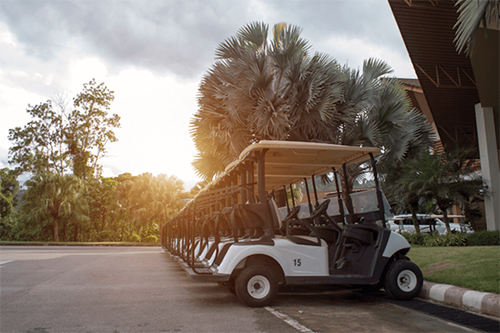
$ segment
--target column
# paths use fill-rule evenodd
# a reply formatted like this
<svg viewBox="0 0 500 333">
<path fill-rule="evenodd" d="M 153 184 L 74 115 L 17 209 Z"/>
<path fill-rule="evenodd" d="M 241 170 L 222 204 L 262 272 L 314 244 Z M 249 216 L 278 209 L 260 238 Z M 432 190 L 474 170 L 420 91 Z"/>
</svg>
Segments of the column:
<svg viewBox="0 0 500 333">
<path fill-rule="evenodd" d="M 479 103 L 475 105 L 476 119 L 478 134 L 478 140 L 481 164 L 482 176 L 488 187 L 489 195 L 485 195 L 485 207 L 487 230 L 500 230 L 500 171 L 499 164 L 497 143 L 495 131 L 495 123 L 493 111 L 492 107 L 484 107 Z"/>
</svg>

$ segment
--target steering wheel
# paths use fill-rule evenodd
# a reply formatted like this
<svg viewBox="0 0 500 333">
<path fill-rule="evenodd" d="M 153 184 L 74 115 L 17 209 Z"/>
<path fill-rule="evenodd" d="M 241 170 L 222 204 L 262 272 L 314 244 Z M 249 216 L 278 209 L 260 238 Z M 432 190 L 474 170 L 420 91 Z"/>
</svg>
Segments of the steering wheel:
<svg viewBox="0 0 500 333">
<path fill-rule="evenodd" d="M 326 211 L 330 202 L 330 199 L 327 199 L 318 205 L 312 213 L 310 217 L 313 219 L 325 213 L 326 213 Z"/>
<path fill-rule="evenodd" d="M 338 224 L 334 221 L 331 218 L 326 212 L 328 208 L 331 199 L 327 199 L 324 201 L 319 205 L 318 205 L 311 215 L 311 218 L 314 219 L 319 216 L 322 215 L 326 218 L 327 223 L 333 227 L 336 230 L 341 233 L 342 232 L 342 228 L 340 228 Z"/>
<path fill-rule="evenodd" d="M 299 212 L 301 208 L 299 205 L 295 205 L 288 214 L 284 217 L 283 222 L 285 222 L 293 218 L 297 218 Z"/>
</svg>

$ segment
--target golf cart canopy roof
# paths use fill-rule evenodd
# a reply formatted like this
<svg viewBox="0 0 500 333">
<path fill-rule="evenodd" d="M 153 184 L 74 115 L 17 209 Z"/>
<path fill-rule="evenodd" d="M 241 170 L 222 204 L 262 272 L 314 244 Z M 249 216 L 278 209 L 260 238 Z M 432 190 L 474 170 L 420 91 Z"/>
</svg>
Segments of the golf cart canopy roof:
<svg viewBox="0 0 500 333">
<path fill-rule="evenodd" d="M 339 169 L 344 163 L 353 162 L 363 162 L 370 158 L 369 154 L 377 155 L 381 149 L 374 147 L 354 147 L 350 146 L 321 143 L 286 141 L 260 141 L 260 142 L 249 146 L 241 152 L 239 158 L 228 166 L 225 171 L 226 174 L 250 157 L 257 153 L 265 153 L 265 188 L 267 192 L 278 188 L 286 184 L 294 183 L 315 174 L 316 175 L 328 172 L 334 168 Z"/>
</svg>

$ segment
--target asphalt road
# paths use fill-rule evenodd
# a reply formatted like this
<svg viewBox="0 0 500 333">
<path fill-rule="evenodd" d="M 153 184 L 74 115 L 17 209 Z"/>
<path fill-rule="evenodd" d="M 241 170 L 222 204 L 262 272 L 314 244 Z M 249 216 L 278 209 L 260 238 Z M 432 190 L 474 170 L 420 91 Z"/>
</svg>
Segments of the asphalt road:
<svg viewBox="0 0 500 333">
<path fill-rule="evenodd" d="M 471 332 L 472 330 L 423 313 L 386 302 L 383 298 L 366 295 L 350 290 L 336 290 L 316 292 L 282 292 L 270 308 L 249 308 L 242 305 L 233 294 L 215 284 L 191 281 L 175 261 L 159 247 L 28 247 L 0 246 L 0 332 L 233 332 Z"/>
</svg>

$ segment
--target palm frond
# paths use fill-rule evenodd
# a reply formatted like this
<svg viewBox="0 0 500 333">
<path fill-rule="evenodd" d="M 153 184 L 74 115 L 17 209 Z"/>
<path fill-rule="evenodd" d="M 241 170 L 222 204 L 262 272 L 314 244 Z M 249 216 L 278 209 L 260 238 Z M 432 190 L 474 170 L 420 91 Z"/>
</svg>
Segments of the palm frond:
<svg viewBox="0 0 500 333">
<path fill-rule="evenodd" d="M 458 54 L 465 50 L 466 54 L 471 55 L 474 49 L 476 34 L 480 24 L 482 23 L 485 28 L 485 35 L 488 22 L 492 22 L 494 20 L 498 27 L 500 18 L 500 0 L 458 0 L 455 5 L 459 7 L 457 11 L 459 15 L 456 23 L 453 29 L 457 29 L 454 41 Z"/>
</svg>

